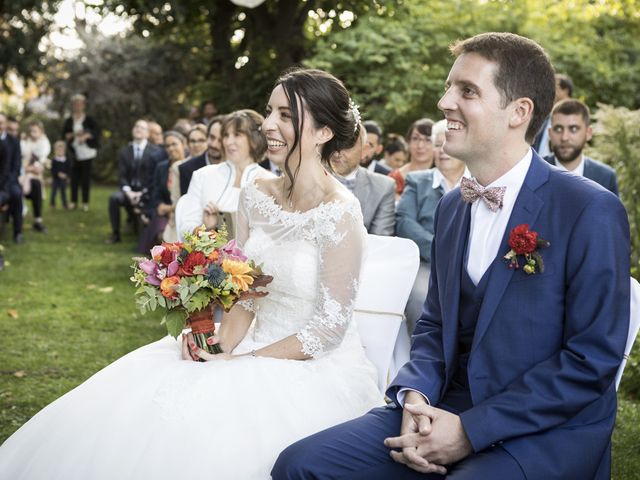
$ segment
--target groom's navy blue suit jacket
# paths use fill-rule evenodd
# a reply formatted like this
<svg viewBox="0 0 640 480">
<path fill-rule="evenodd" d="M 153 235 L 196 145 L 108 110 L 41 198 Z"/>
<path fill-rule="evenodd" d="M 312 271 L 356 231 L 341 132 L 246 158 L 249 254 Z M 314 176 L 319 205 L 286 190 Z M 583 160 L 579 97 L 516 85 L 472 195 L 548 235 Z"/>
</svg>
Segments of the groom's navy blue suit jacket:
<svg viewBox="0 0 640 480">
<path fill-rule="evenodd" d="M 594 183 L 551 166 L 534 153 L 531 165 L 517 199 L 496 258 L 492 264 L 468 363 L 468 380 L 473 406 L 459 415 L 475 452 L 500 444 L 517 460 L 527 477 L 533 479 L 608 479 L 610 464 L 610 435 L 614 425 L 616 409 L 615 374 L 622 358 L 629 325 L 629 230 L 626 212 L 617 197 Z M 457 188 L 442 199 L 436 213 L 430 286 L 423 313 L 412 338 L 411 359 L 401 370 L 386 393 L 395 401 L 399 388 L 410 388 L 425 393 L 432 405 L 437 406 L 450 385 L 457 363 L 460 288 L 461 272 L 470 219 L 470 204 L 464 203 Z M 511 228 L 525 223 L 551 246 L 539 250 L 544 260 L 544 272 L 528 275 L 522 270 L 509 269 L 502 258 L 509 250 L 508 239 Z"/>
</svg>

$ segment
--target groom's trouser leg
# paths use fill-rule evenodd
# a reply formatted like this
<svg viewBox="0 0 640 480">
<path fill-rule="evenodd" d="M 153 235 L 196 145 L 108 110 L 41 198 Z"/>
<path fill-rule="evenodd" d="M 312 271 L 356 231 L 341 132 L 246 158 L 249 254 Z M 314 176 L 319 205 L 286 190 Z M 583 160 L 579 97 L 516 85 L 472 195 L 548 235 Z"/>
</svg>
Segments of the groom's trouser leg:
<svg viewBox="0 0 640 480">
<path fill-rule="evenodd" d="M 392 460 L 389 454 L 389 449 L 382 444 L 385 438 L 399 435 L 402 409 L 376 408 L 363 416 L 318 433 L 291 445 L 280 454 L 272 471 L 273 480 L 326 480 L 330 479 L 343 480 L 441 480 L 446 477 L 434 474 L 422 474 Z M 457 464 L 448 467 L 447 480 L 472 480 L 496 478 L 503 480 L 525 480 L 526 478 L 516 460 L 500 446 L 470 456 Z"/>
<path fill-rule="evenodd" d="M 383 407 L 374 409 L 363 416 L 318 433 L 291 445 L 280 454 L 272 471 L 273 480 L 353 479 L 364 478 L 368 480 L 383 479 L 414 479 L 427 480 L 432 477 L 419 474 L 392 460 L 389 454 L 390 450 L 382 444 L 385 438 L 399 435 L 402 413 L 401 409 Z M 367 470 L 367 475 L 360 475 Z M 433 478 L 443 478 L 439 476 Z"/>
</svg>

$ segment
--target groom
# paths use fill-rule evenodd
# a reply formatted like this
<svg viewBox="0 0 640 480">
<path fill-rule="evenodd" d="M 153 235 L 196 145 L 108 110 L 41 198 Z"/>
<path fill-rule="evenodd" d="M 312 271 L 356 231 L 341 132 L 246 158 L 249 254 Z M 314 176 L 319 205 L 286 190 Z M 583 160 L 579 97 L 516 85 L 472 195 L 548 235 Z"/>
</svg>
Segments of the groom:
<svg viewBox="0 0 640 480">
<path fill-rule="evenodd" d="M 274 479 L 436 479 L 446 475 L 446 479 L 609 479 L 610 469 L 610 439 L 617 409 L 614 376 L 622 358 L 629 323 L 629 231 L 625 210 L 616 196 L 588 180 L 571 175 L 547 164 L 529 146 L 551 108 L 555 89 L 553 69 L 544 51 L 533 41 L 508 33 L 483 33 L 452 46 L 456 60 L 447 79 L 446 90 L 438 105 L 448 121 L 445 152 L 464 161 L 479 184 L 466 184 L 442 198 L 436 214 L 431 283 L 423 312 L 414 332 L 410 361 L 402 368 L 386 393 L 395 403 L 290 445 L 279 457 L 272 472 Z M 502 258 L 511 250 L 515 250 L 511 263 Z"/>
</svg>

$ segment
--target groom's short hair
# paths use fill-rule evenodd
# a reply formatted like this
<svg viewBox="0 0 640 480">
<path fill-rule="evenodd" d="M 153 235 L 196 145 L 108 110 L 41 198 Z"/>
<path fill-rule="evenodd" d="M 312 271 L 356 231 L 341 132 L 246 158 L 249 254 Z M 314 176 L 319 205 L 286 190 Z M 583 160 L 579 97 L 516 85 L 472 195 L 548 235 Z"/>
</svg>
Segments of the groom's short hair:
<svg viewBox="0 0 640 480">
<path fill-rule="evenodd" d="M 466 53 L 475 53 L 497 64 L 497 68 L 494 80 L 495 86 L 501 94 L 503 102 L 503 108 L 515 99 L 525 97 L 531 99 L 534 105 L 534 110 L 525 135 L 526 142 L 531 143 L 547 117 L 553 105 L 555 94 L 555 73 L 552 65 L 547 55 L 540 45 L 530 39 L 511 33 L 488 32 L 455 43 L 449 48 L 456 57 Z"/>
</svg>

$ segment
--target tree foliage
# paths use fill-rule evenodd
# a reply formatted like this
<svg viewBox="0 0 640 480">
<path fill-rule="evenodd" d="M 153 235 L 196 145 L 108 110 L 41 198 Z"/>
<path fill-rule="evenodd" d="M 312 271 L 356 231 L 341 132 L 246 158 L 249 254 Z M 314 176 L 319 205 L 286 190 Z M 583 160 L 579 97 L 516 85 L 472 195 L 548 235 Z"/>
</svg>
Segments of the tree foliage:
<svg viewBox="0 0 640 480">
<path fill-rule="evenodd" d="M 115 167 L 117 150 L 130 139 L 130 132 L 136 118 L 143 117 L 153 119 L 165 126 L 173 125 L 176 119 L 185 113 L 180 100 L 185 90 L 195 82 L 190 56 L 185 59 L 183 47 L 171 45 L 157 45 L 137 36 L 123 37 L 106 37 L 93 30 L 85 31 L 79 30 L 87 48 L 71 61 L 51 63 L 48 83 L 54 94 L 55 101 L 53 107 L 63 117 L 69 114 L 70 97 L 79 91 L 88 97 L 88 112 L 96 119 L 103 130 L 103 140 L 96 171 L 99 177 L 108 177 Z"/>
<path fill-rule="evenodd" d="M 366 118 L 375 118 L 388 128 L 402 132 L 411 121 L 423 116 L 440 117 L 436 105 L 452 61 L 447 47 L 453 41 L 486 31 L 507 31 L 527 36 L 539 42 L 548 52 L 558 71 L 570 74 L 576 86 L 576 94 L 592 105 L 602 102 L 634 108 L 640 107 L 640 94 L 633 79 L 640 78 L 640 45 L 636 35 L 640 30 L 640 15 L 635 0 L 604 0 L 597 2 L 586 0 L 528 0 L 520 2 L 461 0 L 434 0 L 427 3 L 416 0 L 406 0 L 392 15 L 382 18 L 370 13 L 350 29 L 334 32 L 319 41 L 307 63 L 332 71 L 350 87 Z"/>
<path fill-rule="evenodd" d="M 354 0 L 333 1 L 329 0 L 270 0 L 253 9 L 242 8 L 227 0 L 208 2 L 200 0 L 144 0 L 106 0 L 100 9 L 130 16 L 137 33 L 160 45 L 198 45 L 188 50 L 188 55 L 198 58 L 197 81 L 186 93 L 190 98 L 199 99 L 213 98 L 223 112 L 243 107 L 262 109 L 274 80 L 282 70 L 300 63 L 307 57 L 317 35 L 330 30 L 332 26 L 347 26 L 349 22 L 340 21 L 340 14 L 348 10 L 356 16 L 372 10 L 379 10 L 385 2 L 365 2 Z"/>
<path fill-rule="evenodd" d="M 12 70 L 16 71 L 21 77 L 28 79 L 34 78 L 35 74 L 43 70 L 45 66 L 44 52 L 38 48 L 41 40 L 49 31 L 53 20 L 53 14 L 61 0 L 51 0 L 47 2 L 42 2 L 31 0 L 0 0 L 0 75 L 3 81 L 3 85 L 7 87 L 7 73 Z"/>
</svg>

